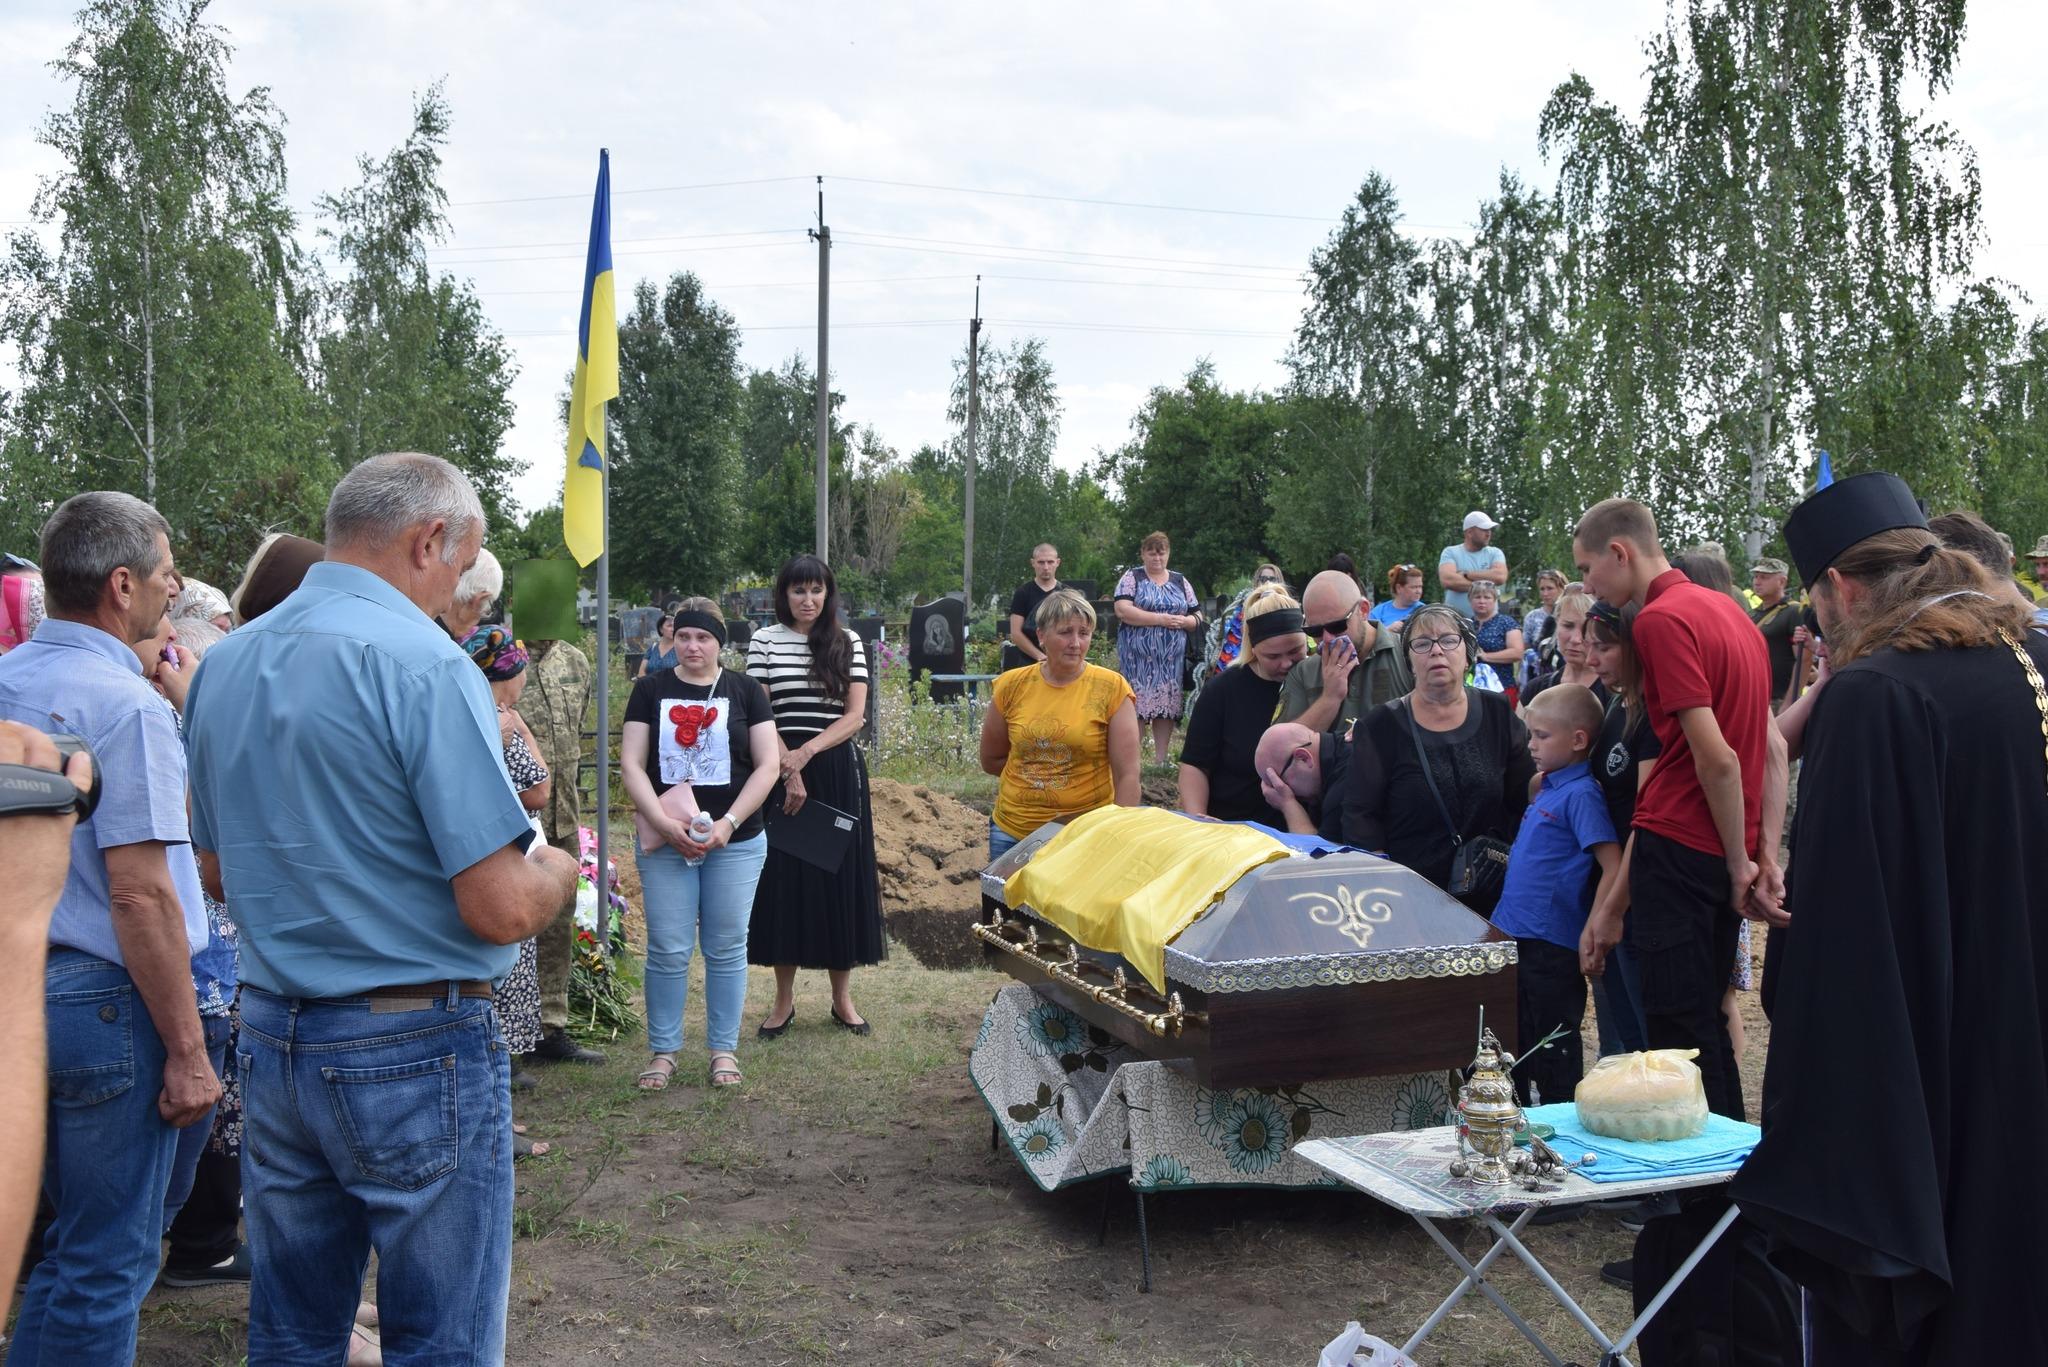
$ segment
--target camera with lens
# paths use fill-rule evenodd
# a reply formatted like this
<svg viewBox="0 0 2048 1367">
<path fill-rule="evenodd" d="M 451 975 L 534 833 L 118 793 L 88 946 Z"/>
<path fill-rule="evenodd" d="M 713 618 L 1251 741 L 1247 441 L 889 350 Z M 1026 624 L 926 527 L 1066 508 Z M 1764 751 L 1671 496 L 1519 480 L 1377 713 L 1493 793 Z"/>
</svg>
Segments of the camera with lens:
<svg viewBox="0 0 2048 1367">
<path fill-rule="evenodd" d="M 49 737 L 59 752 L 60 766 L 67 765 L 74 754 L 85 753 L 93 769 L 89 789 L 81 790 L 63 773 L 18 764 L 0 764 L 0 818 L 18 815 L 62 815 L 74 812 L 80 822 L 88 819 L 96 808 L 101 794 L 100 766 L 82 739 L 74 735 L 56 734 Z"/>
</svg>

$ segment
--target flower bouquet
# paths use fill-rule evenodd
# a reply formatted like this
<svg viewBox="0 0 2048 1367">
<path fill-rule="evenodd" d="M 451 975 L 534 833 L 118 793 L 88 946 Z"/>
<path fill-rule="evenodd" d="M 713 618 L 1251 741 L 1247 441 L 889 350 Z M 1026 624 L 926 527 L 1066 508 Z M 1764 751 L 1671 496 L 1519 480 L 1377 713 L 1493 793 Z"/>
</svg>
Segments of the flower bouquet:
<svg viewBox="0 0 2048 1367">
<path fill-rule="evenodd" d="M 641 1025 L 632 989 L 618 974 L 618 957 L 627 947 L 623 919 L 630 909 L 621 892 L 616 865 L 606 859 L 604 874 L 605 893 L 600 897 L 596 835 L 590 827 L 579 830 L 581 860 L 574 913 L 577 934 L 569 988 L 571 1022 L 591 1034 L 614 1040 Z M 601 909 L 608 952 L 601 952 L 598 938 Z"/>
</svg>

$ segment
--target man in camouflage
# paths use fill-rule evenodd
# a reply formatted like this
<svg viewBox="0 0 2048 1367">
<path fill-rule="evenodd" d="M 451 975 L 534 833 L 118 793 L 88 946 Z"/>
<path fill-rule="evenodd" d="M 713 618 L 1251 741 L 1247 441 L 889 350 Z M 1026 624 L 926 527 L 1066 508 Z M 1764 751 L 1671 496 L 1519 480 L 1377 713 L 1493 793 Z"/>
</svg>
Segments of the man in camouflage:
<svg viewBox="0 0 2048 1367">
<path fill-rule="evenodd" d="M 592 667 L 582 652 L 565 641 L 530 642 L 531 662 L 521 712 L 540 747 L 539 756 L 553 778 L 551 799 L 540 817 L 548 842 L 580 859 L 580 777 L 584 726 L 593 685 Z M 603 1053 L 582 1047 L 567 1033 L 569 980 L 574 957 L 576 929 L 572 903 L 557 920 L 535 937 L 543 1035 L 530 1061 L 603 1063 Z"/>
</svg>

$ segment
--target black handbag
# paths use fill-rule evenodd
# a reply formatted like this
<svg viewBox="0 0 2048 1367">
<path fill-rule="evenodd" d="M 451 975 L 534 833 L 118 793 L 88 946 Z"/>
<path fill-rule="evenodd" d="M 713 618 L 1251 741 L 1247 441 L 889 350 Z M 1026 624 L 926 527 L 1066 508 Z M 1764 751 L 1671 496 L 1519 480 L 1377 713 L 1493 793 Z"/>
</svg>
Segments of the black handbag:
<svg viewBox="0 0 2048 1367">
<path fill-rule="evenodd" d="M 1503 884 L 1509 860 L 1510 845 L 1494 837 L 1480 836 L 1467 840 L 1461 834 L 1442 797 L 1420 737 L 1420 728 L 1413 715 L 1412 706 L 1404 705 L 1403 710 L 1415 749 L 1417 761 L 1451 837 L 1453 854 L 1445 891 L 1459 899 L 1489 900 L 1497 896 Z"/>
</svg>

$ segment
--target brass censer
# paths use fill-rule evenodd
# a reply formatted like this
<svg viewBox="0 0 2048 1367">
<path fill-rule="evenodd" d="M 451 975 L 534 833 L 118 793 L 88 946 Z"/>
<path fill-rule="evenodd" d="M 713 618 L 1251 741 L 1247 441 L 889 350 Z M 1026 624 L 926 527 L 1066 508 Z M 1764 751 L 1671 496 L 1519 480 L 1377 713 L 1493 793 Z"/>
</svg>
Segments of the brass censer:
<svg viewBox="0 0 2048 1367">
<path fill-rule="evenodd" d="M 1450 1164 L 1450 1173 L 1485 1186 L 1506 1185 L 1511 1179 L 1510 1157 L 1516 1154 L 1515 1136 L 1524 1118 L 1509 1075 L 1516 1058 L 1501 1047 L 1495 1034 L 1484 1026 L 1482 1008 L 1479 1041 L 1470 1076 L 1460 1089 L 1457 1105 L 1460 1157 Z"/>
</svg>

